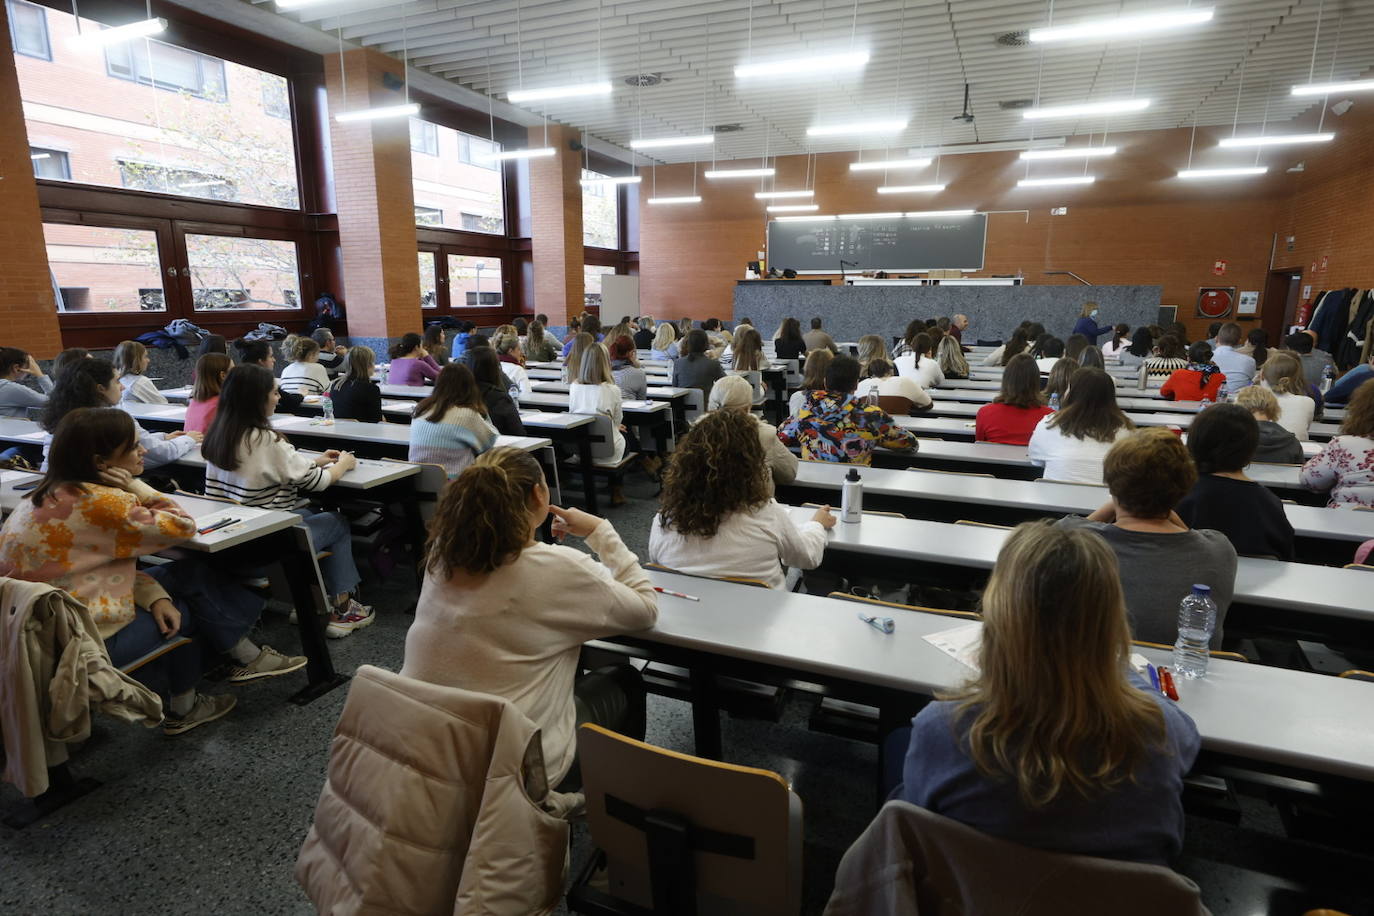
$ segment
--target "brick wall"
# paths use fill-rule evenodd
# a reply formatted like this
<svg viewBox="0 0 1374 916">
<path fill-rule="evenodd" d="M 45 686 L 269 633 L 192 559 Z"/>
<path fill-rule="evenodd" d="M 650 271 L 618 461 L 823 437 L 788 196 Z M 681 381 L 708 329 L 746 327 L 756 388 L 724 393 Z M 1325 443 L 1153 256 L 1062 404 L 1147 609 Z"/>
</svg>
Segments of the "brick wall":
<svg viewBox="0 0 1374 916">
<path fill-rule="evenodd" d="M 584 299 L 581 155 L 569 149 L 569 141 L 580 137 L 577 131 L 561 126 L 548 126 L 546 139 L 544 127 L 530 127 L 528 142 L 529 147 L 552 146 L 556 151 L 554 156 L 529 160 L 530 209 L 535 311 L 548 314 L 551 326 L 567 325 L 567 317 L 582 312 Z"/>
<path fill-rule="evenodd" d="M 39 358 L 53 357 L 62 347 L 46 255 L 36 185 L 29 177 L 32 173 L 13 54 L 0 53 L 0 174 L 9 180 L 0 180 L 0 286 L 0 323 L 5 327 L 0 343 L 25 349 Z M 8 20 L 0 16 L 0 49 L 10 45 Z"/>
</svg>

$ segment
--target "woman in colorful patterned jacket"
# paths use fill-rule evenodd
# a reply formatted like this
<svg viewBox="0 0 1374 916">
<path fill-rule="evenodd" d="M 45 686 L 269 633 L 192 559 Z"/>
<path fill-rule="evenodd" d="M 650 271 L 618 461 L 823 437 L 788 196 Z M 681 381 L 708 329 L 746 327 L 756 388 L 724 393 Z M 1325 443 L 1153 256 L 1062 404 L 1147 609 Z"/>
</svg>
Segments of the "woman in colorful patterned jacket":
<svg viewBox="0 0 1374 916">
<path fill-rule="evenodd" d="M 891 417 L 879 407 L 855 396 L 860 374 L 859 362 L 852 357 L 839 356 L 832 361 L 826 371 L 826 389 L 808 392 L 801 409 L 781 426 L 778 434 L 781 441 L 789 446 L 800 446 L 802 460 L 872 465 L 872 450 L 877 447 L 900 450 L 914 450 L 918 447 L 915 435 L 897 425 Z"/>
</svg>

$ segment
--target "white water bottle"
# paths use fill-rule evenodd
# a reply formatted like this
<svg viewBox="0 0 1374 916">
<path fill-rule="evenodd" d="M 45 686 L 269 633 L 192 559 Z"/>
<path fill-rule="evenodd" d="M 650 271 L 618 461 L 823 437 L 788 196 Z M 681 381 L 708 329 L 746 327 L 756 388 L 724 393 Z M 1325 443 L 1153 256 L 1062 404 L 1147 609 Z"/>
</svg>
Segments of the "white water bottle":
<svg viewBox="0 0 1374 916">
<path fill-rule="evenodd" d="M 1208 665 L 1210 642 L 1215 625 L 1217 608 L 1210 596 L 1210 586 L 1195 584 L 1190 594 L 1184 598 L 1180 605 L 1178 621 L 1178 635 L 1173 654 L 1173 664 L 1175 671 L 1187 678 L 1200 678 L 1205 676 Z"/>
<path fill-rule="evenodd" d="M 335 421 L 335 413 L 331 395 L 327 390 L 323 395 L 321 401 L 321 407 L 324 425 L 333 425 Z"/>
<path fill-rule="evenodd" d="M 841 521 L 847 523 L 857 523 L 861 521 L 863 496 L 863 487 L 861 478 L 856 468 L 851 466 L 842 484 L 842 496 Z"/>
</svg>

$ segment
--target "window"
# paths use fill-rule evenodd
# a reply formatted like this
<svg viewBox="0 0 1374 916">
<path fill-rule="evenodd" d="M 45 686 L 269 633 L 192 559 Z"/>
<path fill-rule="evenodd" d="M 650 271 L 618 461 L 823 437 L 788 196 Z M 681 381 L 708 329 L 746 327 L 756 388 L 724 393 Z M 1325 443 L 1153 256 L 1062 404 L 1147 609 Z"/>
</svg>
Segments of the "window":
<svg viewBox="0 0 1374 916">
<path fill-rule="evenodd" d="M 260 80 L 260 97 L 262 108 L 265 114 L 275 118 L 290 119 L 289 87 L 286 79 L 277 75 L 259 71 L 258 75 Z"/>
<path fill-rule="evenodd" d="M 71 176 L 68 153 L 60 150 L 30 147 L 30 154 L 35 176 L 39 178 L 69 180 Z"/>
<path fill-rule="evenodd" d="M 443 210 L 436 208 L 416 205 L 415 208 L 415 221 L 417 226 L 443 226 Z"/>
<path fill-rule="evenodd" d="M 193 170 L 122 159 L 118 161 L 121 177 L 123 187 L 160 193 L 185 194 L 222 200 L 234 200 L 236 196 L 232 183 L 227 178 Z"/>
<path fill-rule="evenodd" d="M 12 45 L 15 53 L 51 61 L 51 50 L 47 28 L 46 11 L 43 7 L 20 0 L 6 0 L 6 6 L 12 37 Z"/>
<path fill-rule="evenodd" d="M 62 313 L 165 311 L 157 232 L 143 230 L 44 223 L 44 233 L 49 264 L 62 297 L 59 309 Z"/>
<path fill-rule="evenodd" d="M 412 118 L 410 122 L 410 139 L 412 151 L 432 156 L 439 156 L 437 129 L 435 124 Z"/>
<path fill-rule="evenodd" d="M 300 309 L 300 288 L 297 246 L 294 242 L 282 240 L 191 234 L 185 236 L 193 306 L 195 310 Z"/>
<path fill-rule="evenodd" d="M 489 157 L 500 151 L 500 145 L 491 141 L 465 134 L 459 133 L 459 157 L 461 162 L 492 170 L 499 170 L 499 162 Z"/>
<path fill-rule="evenodd" d="M 166 90 L 187 93 L 198 98 L 222 102 L 226 100 L 224 64 L 218 59 L 149 39 L 141 41 L 128 41 L 105 48 L 108 74 L 117 78 L 135 81 Z"/>
<path fill-rule="evenodd" d="M 416 201 L 424 200 L 424 207 L 417 207 L 417 224 L 498 235 L 505 233 L 503 172 L 495 162 L 472 162 L 474 155 L 500 150 L 496 144 L 443 126 L 411 119 L 412 175 Z M 421 221 L 422 210 L 425 215 L 438 214 L 438 222 Z"/>
<path fill-rule="evenodd" d="M 619 249 L 618 198 L 618 185 L 582 185 L 583 217 L 583 244 L 592 247 Z M 584 169 L 581 176 L 585 179 L 610 177 Z"/>
<path fill-rule="evenodd" d="M 616 269 L 610 266 L 584 265 L 584 307 L 600 307 L 602 300 L 601 280 L 603 276 L 616 274 Z"/>
<path fill-rule="evenodd" d="M 418 263 L 422 308 L 433 308 L 437 306 L 436 259 L 434 252 L 421 250 L 418 254 Z"/>
<path fill-rule="evenodd" d="M 501 260 L 494 256 L 473 256 L 449 254 L 447 260 L 450 302 L 451 308 L 474 307 L 500 307 L 503 303 L 503 292 Z"/>
</svg>

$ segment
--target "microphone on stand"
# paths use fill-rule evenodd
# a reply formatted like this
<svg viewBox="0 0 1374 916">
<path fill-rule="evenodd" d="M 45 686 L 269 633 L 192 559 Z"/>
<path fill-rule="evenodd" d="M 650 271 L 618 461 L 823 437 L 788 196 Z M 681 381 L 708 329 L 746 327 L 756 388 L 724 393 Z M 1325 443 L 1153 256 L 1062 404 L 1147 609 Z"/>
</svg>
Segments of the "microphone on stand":
<svg viewBox="0 0 1374 916">
<path fill-rule="evenodd" d="M 842 285 L 846 279 L 845 268 L 846 266 L 854 268 L 859 266 L 858 262 L 849 261 L 844 259 L 839 260 Z"/>
</svg>

